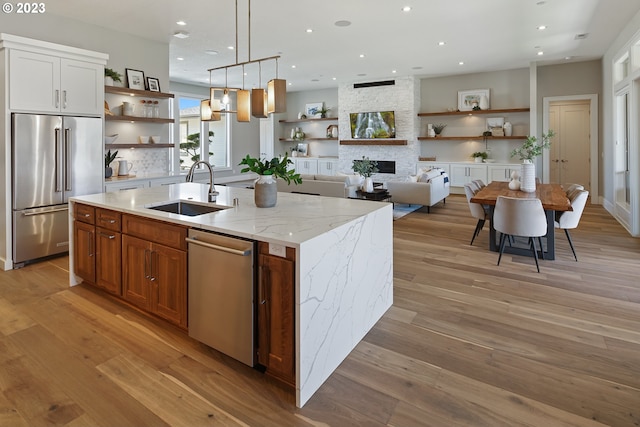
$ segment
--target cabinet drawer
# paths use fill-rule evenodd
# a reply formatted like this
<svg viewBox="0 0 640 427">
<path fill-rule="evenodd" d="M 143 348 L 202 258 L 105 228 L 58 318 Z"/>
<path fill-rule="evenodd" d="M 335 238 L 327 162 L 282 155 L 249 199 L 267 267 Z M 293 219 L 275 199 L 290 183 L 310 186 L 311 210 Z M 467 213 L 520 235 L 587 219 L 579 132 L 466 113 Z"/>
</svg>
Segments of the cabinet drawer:
<svg viewBox="0 0 640 427">
<path fill-rule="evenodd" d="M 116 231 L 121 231 L 121 213 L 114 211 L 100 208 L 96 208 L 96 225 L 109 230 Z"/>
<path fill-rule="evenodd" d="M 187 247 L 186 239 L 187 235 L 187 228 L 185 227 L 167 223 L 138 216 L 130 215 L 122 215 L 122 232 L 126 234 L 138 237 L 146 240 L 186 251 Z"/>
<path fill-rule="evenodd" d="M 270 255 L 277 256 L 295 261 L 295 249 L 290 247 L 285 247 L 286 251 L 283 255 L 271 253 L 269 251 L 269 243 L 263 242 L 258 242 L 258 250 L 259 254 Z"/>
<path fill-rule="evenodd" d="M 95 224 L 95 213 L 96 209 L 94 207 L 82 204 L 75 203 L 74 210 L 74 218 L 79 221 L 91 224 Z"/>
</svg>

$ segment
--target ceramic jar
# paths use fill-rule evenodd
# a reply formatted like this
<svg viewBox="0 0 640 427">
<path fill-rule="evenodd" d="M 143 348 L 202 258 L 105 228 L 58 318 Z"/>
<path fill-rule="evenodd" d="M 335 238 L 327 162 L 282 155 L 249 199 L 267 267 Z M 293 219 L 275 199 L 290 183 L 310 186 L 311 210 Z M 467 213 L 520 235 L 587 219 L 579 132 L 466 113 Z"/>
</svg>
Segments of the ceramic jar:
<svg viewBox="0 0 640 427">
<path fill-rule="evenodd" d="M 257 207 L 264 208 L 275 207 L 277 200 L 277 184 L 272 175 L 262 175 L 254 182 L 254 201 Z"/>
</svg>

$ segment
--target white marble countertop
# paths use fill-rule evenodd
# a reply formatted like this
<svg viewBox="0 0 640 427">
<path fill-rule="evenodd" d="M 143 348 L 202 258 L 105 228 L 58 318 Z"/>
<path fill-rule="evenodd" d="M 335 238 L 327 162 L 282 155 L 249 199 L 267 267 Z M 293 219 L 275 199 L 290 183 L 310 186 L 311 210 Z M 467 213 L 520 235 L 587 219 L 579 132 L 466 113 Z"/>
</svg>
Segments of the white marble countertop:
<svg viewBox="0 0 640 427">
<path fill-rule="evenodd" d="M 192 217 L 149 209 L 145 207 L 162 204 L 173 201 L 184 200 L 206 203 L 208 184 L 190 183 L 181 183 L 172 185 L 82 196 L 69 198 L 73 202 L 79 202 L 118 211 L 203 229 L 297 248 L 302 243 L 322 235 L 369 213 L 388 207 L 387 203 L 371 201 L 306 195 L 291 193 L 278 193 L 278 201 L 274 208 L 256 208 L 254 201 L 254 191 L 250 189 L 224 186 L 217 186 L 216 190 L 220 193 L 215 204 L 230 208 L 224 210 Z M 239 203 L 237 207 L 233 207 L 233 201 L 236 197 Z"/>
</svg>

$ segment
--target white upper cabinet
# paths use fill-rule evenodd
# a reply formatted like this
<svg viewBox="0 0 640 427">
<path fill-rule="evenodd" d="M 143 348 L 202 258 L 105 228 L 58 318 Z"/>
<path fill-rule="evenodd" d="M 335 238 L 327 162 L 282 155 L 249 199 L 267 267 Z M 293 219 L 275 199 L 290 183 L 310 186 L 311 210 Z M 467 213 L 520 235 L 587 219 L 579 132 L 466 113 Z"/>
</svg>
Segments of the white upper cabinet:
<svg viewBox="0 0 640 427">
<path fill-rule="evenodd" d="M 103 65 L 19 50 L 11 50 L 9 57 L 10 82 L 9 87 L 9 99 L 10 109 L 39 112 L 48 112 L 68 114 L 82 114 L 101 115 L 103 108 Z"/>
</svg>

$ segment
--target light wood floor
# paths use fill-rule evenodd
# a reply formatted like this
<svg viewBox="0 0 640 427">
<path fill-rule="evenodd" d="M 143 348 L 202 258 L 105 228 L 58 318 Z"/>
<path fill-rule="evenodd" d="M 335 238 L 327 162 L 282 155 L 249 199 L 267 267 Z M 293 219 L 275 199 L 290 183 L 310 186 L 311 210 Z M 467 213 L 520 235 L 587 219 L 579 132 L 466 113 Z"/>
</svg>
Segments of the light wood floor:
<svg viewBox="0 0 640 427">
<path fill-rule="evenodd" d="M 485 229 L 472 247 L 468 244 L 475 225 L 463 196 L 449 196 L 446 205 L 416 211 L 395 222 L 395 302 L 387 313 L 303 409 L 296 409 L 291 395 L 263 375 L 188 338 L 185 334 L 86 287 L 67 288 L 67 257 L 0 274 L 0 426 L 166 426 L 240 425 L 263 426 L 597 426 L 640 426 L 640 239 L 631 238 L 600 206 L 588 206 L 573 236 L 580 262 L 574 262 L 563 234 L 557 233 L 558 249 L 556 261 L 541 261 L 541 274 L 536 273 L 532 259 L 506 255 L 496 268 L 497 254 L 488 251 L 488 233 Z"/>
</svg>

